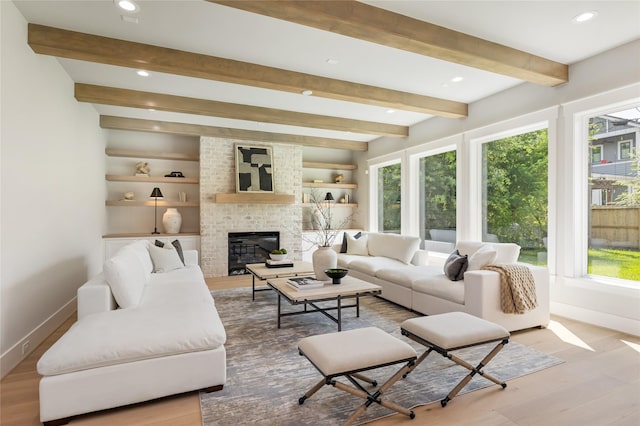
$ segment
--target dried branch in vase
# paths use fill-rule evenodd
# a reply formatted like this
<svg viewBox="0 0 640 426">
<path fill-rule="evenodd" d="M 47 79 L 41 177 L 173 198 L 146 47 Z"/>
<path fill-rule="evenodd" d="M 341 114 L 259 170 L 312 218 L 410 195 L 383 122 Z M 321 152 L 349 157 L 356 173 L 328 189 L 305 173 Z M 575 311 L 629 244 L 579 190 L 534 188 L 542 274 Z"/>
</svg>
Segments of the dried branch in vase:
<svg viewBox="0 0 640 426">
<path fill-rule="evenodd" d="M 312 191 L 310 201 L 313 206 L 312 223 L 314 229 L 317 235 L 314 241 L 308 241 L 321 247 L 328 247 L 332 246 L 336 237 L 342 229 L 346 229 L 351 222 L 354 213 L 352 213 L 338 223 L 334 223 L 334 217 L 331 208 L 332 203 L 336 203 L 332 198 L 328 200 L 330 193 L 326 196 L 317 191 Z"/>
</svg>

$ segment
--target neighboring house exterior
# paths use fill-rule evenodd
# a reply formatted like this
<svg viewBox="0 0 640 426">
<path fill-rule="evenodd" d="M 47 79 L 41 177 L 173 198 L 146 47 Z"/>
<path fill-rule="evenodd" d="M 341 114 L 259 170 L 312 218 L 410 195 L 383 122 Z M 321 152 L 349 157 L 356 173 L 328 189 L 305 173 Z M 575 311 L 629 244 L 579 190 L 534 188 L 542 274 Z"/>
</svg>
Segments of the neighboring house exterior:
<svg viewBox="0 0 640 426">
<path fill-rule="evenodd" d="M 638 143 L 640 132 L 639 119 L 628 120 L 610 116 L 598 116 L 590 121 L 596 131 L 591 142 L 591 166 L 590 170 L 592 180 L 591 205 L 608 205 L 614 203 L 620 195 L 631 190 L 630 186 L 623 183 L 631 180 L 638 174 L 638 168 L 634 167 L 634 161 L 638 161 L 634 154 L 638 152 Z"/>
</svg>

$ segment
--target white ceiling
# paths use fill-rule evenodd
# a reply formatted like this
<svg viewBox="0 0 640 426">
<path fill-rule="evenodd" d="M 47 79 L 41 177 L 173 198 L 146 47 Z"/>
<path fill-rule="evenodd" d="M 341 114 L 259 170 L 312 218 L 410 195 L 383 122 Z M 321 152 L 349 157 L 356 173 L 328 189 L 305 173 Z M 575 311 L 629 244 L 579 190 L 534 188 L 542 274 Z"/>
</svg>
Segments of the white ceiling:
<svg viewBox="0 0 640 426">
<path fill-rule="evenodd" d="M 14 1 L 28 22 L 87 33 L 227 58 L 295 71 L 469 103 L 522 83 L 517 79 L 434 59 L 392 48 L 199 0 L 165 1 L 138 1 L 140 11 L 126 15 L 111 0 L 71 1 Z M 502 44 L 559 62 L 570 64 L 640 38 L 640 1 L 367 1 L 368 4 Z M 219 101 L 410 126 L 432 116 L 408 111 L 397 111 L 391 114 L 384 108 L 272 90 L 158 73 L 145 78 L 137 76 L 133 69 L 59 58 L 61 64 L 75 82 L 201 98 Z M 101 105 L 94 105 L 100 114 L 272 132 L 366 141 L 373 140 L 376 136 L 318 129 Z M 599 12 L 594 20 L 581 24 L 573 23 L 572 18 L 588 9 Z M 126 22 L 121 15 L 137 18 L 138 23 Z M 449 80 L 459 75 L 465 79 L 457 84 Z M 328 64 L 326 59 L 336 59 L 338 64 Z"/>
</svg>

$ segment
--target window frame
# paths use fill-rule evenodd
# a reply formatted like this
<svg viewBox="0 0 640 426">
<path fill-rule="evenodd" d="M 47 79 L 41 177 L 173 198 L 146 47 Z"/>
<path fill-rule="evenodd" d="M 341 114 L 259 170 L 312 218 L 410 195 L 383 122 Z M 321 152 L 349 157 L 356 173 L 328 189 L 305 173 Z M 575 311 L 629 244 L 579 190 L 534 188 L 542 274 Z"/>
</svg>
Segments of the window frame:
<svg viewBox="0 0 640 426">
<path fill-rule="evenodd" d="M 546 128 L 548 140 L 548 190 L 547 263 L 547 267 L 552 275 L 556 273 L 557 233 L 557 197 L 558 189 L 556 183 L 558 179 L 557 163 L 558 159 L 557 126 L 559 107 L 556 106 L 525 115 L 469 132 L 465 134 L 465 145 L 467 145 L 470 159 L 467 163 L 469 171 L 468 178 L 464 183 L 460 196 L 469 201 L 470 205 L 458 207 L 467 209 L 465 228 L 466 232 L 461 238 L 478 241 L 482 239 L 483 220 L 482 213 L 482 145 L 486 143 L 521 134 Z"/>
<path fill-rule="evenodd" d="M 631 159 L 630 155 L 633 150 L 633 140 L 631 139 L 627 139 L 625 140 L 621 140 L 617 142 L 617 159 L 620 161 L 627 161 Z M 629 155 L 625 158 L 622 157 L 622 145 L 628 143 L 629 145 Z"/>
<path fill-rule="evenodd" d="M 591 164 L 597 164 L 602 163 L 602 162 L 604 158 L 604 144 L 594 144 L 596 145 L 591 145 L 592 150 L 591 155 Z M 600 159 L 597 161 L 593 161 L 593 148 L 597 148 L 596 147 L 600 149 Z"/>
<path fill-rule="evenodd" d="M 484 216 L 484 211 L 487 201 L 484 197 L 485 185 L 486 183 L 482 174 L 484 168 L 482 162 L 484 157 L 483 152 L 484 147 L 491 143 L 500 141 L 507 138 L 543 130 L 547 130 L 547 175 L 551 172 L 549 164 L 549 153 L 550 149 L 549 144 L 549 121 L 541 121 L 539 122 L 505 131 L 494 135 L 490 135 L 480 140 L 476 141 L 478 149 L 478 169 L 480 174 L 478 179 L 479 193 L 483 210 L 481 214 L 480 221 L 481 233 L 479 239 L 482 242 L 482 236 L 489 234 L 488 223 L 485 223 Z M 547 206 L 548 210 L 552 201 L 549 195 L 550 184 L 548 175 L 547 178 Z M 547 216 L 547 226 L 548 228 L 550 218 Z M 549 239 L 548 234 L 549 230 L 547 228 L 547 242 Z"/>
<path fill-rule="evenodd" d="M 564 276 L 575 279 L 584 287 L 602 284 L 600 288 L 613 293 L 617 293 L 623 289 L 636 289 L 639 287 L 628 280 L 596 275 L 592 275 L 588 273 L 589 228 L 590 188 L 588 184 L 589 168 L 592 163 L 583 160 L 589 156 L 589 144 L 585 143 L 589 136 L 589 119 L 595 116 L 602 115 L 614 110 L 621 110 L 633 108 L 640 104 L 640 97 L 628 98 L 624 92 L 620 94 L 614 92 L 586 100 L 578 101 L 566 105 L 567 119 L 571 124 L 567 123 L 567 139 L 572 141 L 573 157 L 573 183 L 572 188 L 573 198 L 565 202 L 572 202 L 573 221 L 567 223 L 565 230 L 565 241 L 572 241 L 571 245 L 565 249 L 569 250 L 567 261 L 561 272 Z"/>
<path fill-rule="evenodd" d="M 409 196 L 406 204 L 408 228 L 411 235 L 420 236 L 420 216 L 423 212 L 419 212 L 420 187 L 419 183 L 419 163 L 421 158 L 440 154 L 451 151 L 456 151 L 456 222 L 456 242 L 460 240 L 461 211 L 460 208 L 461 199 L 460 192 L 460 183 L 463 178 L 462 154 L 463 140 L 463 135 L 456 135 L 431 142 L 427 145 L 421 145 L 406 150 L 406 154 L 408 169 L 408 182 L 407 189 Z M 429 256 L 441 257 L 444 254 L 437 252 L 429 251 Z"/>
<path fill-rule="evenodd" d="M 401 170 L 401 194 L 405 188 L 406 170 L 405 163 L 402 152 L 400 152 L 368 160 L 369 188 L 369 229 L 373 232 L 384 232 L 378 228 L 379 218 L 378 210 L 379 196 L 378 198 L 379 190 L 378 186 L 379 178 L 379 170 L 390 165 L 400 164 Z M 401 233 L 405 235 L 405 205 L 407 196 L 401 196 Z"/>
</svg>

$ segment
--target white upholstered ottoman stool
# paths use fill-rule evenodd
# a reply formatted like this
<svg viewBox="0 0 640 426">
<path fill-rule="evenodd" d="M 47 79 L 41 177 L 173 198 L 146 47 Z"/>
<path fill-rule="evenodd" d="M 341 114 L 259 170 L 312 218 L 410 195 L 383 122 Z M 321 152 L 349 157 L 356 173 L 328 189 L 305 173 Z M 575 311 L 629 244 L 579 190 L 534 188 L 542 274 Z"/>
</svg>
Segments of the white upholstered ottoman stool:
<svg viewBox="0 0 640 426">
<path fill-rule="evenodd" d="M 441 355 L 466 368 L 470 371 L 441 402 L 442 407 L 446 406 L 449 401 L 455 397 L 462 388 L 477 374 L 499 385 L 504 389 L 507 384 L 486 373 L 482 370 L 509 341 L 510 334 L 504 327 L 480 318 L 461 312 L 452 312 L 443 314 L 415 318 L 404 321 L 401 325 L 402 334 L 429 348 L 418 359 L 411 369 L 415 369 L 433 350 L 441 354 Z M 449 352 L 456 350 L 498 341 L 497 345 L 475 367 Z"/>
<path fill-rule="evenodd" d="M 364 399 L 364 403 L 345 421 L 344 425 L 349 425 L 366 410 L 368 406 L 374 403 L 406 415 L 412 419 L 416 416 L 413 411 L 382 398 L 382 394 L 386 392 L 392 385 L 410 371 L 417 357 L 416 351 L 408 344 L 375 327 L 311 336 L 301 339 L 298 346 L 300 354 L 305 356 L 324 377 L 303 396 L 299 398 L 299 405 L 303 403 L 324 385 L 329 385 Z M 368 383 L 376 387 L 378 382 L 360 374 L 361 372 L 395 364 L 404 364 L 400 369 L 373 393 L 366 390 L 358 380 Z M 353 386 L 334 380 L 343 375 Z"/>
</svg>

